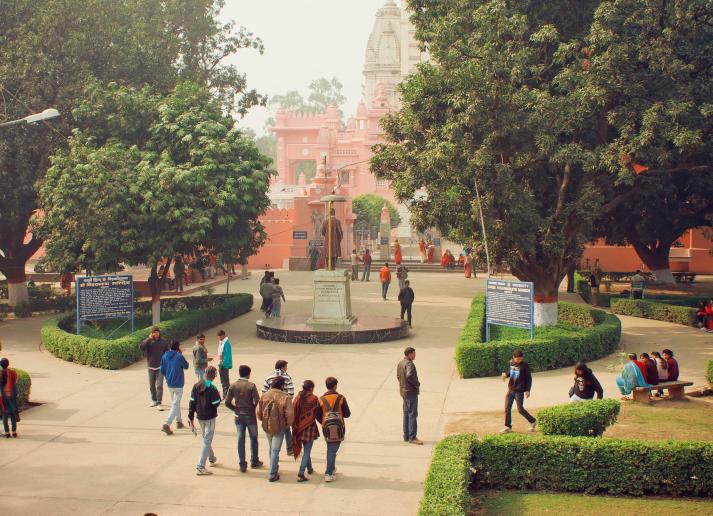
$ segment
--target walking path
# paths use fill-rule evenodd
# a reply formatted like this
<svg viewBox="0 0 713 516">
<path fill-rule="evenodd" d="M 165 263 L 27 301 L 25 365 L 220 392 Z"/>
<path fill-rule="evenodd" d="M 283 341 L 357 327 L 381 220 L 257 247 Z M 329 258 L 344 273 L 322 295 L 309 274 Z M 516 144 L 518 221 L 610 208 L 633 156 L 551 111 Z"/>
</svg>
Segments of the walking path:
<svg viewBox="0 0 713 516">
<path fill-rule="evenodd" d="M 329 346 L 260 341 L 255 335 L 255 322 L 261 314 L 256 310 L 222 325 L 233 343 L 234 364 L 250 364 L 255 382 L 260 384 L 280 357 L 289 361 L 288 369 L 298 387 L 307 378 L 314 380 L 321 394 L 325 376 L 332 375 L 339 379 L 339 389 L 348 399 L 353 415 L 347 422 L 347 439 L 338 456 L 339 481 L 326 485 L 319 474 L 303 485 L 295 482 L 297 463 L 281 454 L 281 482 L 267 483 L 267 469 L 240 474 L 236 460 L 234 419 L 226 408 L 220 408 L 214 448 L 220 464 L 212 477 L 195 477 L 194 470 L 201 444 L 186 430 L 167 437 L 159 431 L 167 413 L 149 408 L 145 363 L 138 363 L 119 371 L 106 371 L 64 362 L 39 349 L 40 318 L 0 323 L 3 352 L 15 366 L 28 370 L 33 378 L 32 400 L 44 403 L 23 413 L 20 439 L 0 443 L 0 494 L 4 514 L 158 514 L 185 515 L 206 511 L 212 514 L 415 514 L 434 443 L 440 438 L 448 419 L 462 412 L 496 410 L 502 405 L 503 386 L 498 378 L 464 380 L 457 378 L 451 356 L 474 293 L 483 291 L 483 280 L 466 280 L 459 274 L 421 274 L 411 278 L 415 292 L 414 329 L 408 339 L 391 343 Z M 625 346 L 640 351 L 669 346 L 681 357 L 683 376 L 701 383 L 704 360 L 713 356 L 713 337 L 688 328 L 639 319 L 624 318 Z M 394 370 L 406 344 L 417 348 L 417 365 L 423 388 L 419 408 L 419 437 L 427 443 L 422 448 L 401 441 L 401 404 Z M 388 301 L 381 301 L 379 282 L 352 284 L 353 307 L 357 314 L 398 314 L 394 283 Z M 571 383 L 570 369 L 535 374 L 531 406 L 561 403 Z M 311 308 L 311 273 L 278 272 L 287 298 L 284 313 L 308 313 Z M 231 282 L 231 290 L 256 292 L 260 273 L 249 280 Z M 324 472 L 325 444 L 320 438 L 313 451 L 316 472 Z M 593 367 L 611 393 L 614 381 L 602 372 L 606 359 Z M 216 328 L 206 332 L 212 357 L 217 349 Z M 267 464 L 266 438 L 260 435 L 260 458 Z M 189 358 L 192 341 L 182 347 Z M 194 380 L 189 368 L 187 382 Z"/>
</svg>

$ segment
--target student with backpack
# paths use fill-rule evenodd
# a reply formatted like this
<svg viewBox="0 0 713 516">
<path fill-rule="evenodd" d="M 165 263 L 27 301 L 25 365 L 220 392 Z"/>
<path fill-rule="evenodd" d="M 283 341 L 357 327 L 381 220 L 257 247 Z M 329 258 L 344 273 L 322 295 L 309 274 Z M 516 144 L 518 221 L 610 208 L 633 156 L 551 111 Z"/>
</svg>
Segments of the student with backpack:
<svg viewBox="0 0 713 516">
<path fill-rule="evenodd" d="M 285 434 L 285 429 L 294 423 L 294 409 L 289 395 L 282 390 L 285 380 L 281 375 L 272 380 L 271 387 L 261 398 L 258 404 L 257 418 L 262 422 L 262 427 L 267 435 L 270 453 L 270 467 L 268 481 L 274 482 L 279 480 L 279 454 Z"/>
<path fill-rule="evenodd" d="M 208 366 L 205 372 L 205 379 L 201 379 L 193 386 L 190 397 L 188 419 L 195 434 L 194 416 L 197 416 L 200 427 L 203 442 L 196 470 L 196 475 L 213 475 L 210 471 L 206 470 L 206 461 L 210 461 L 210 465 L 215 466 L 217 460 L 212 448 L 212 442 L 214 435 L 217 416 L 217 409 L 221 402 L 220 395 L 213 382 L 217 374 L 216 367 Z"/>
<path fill-rule="evenodd" d="M 322 423 L 322 433 L 327 444 L 327 461 L 325 473 L 325 482 L 332 482 L 336 480 L 336 456 L 340 446 L 345 436 L 345 423 L 344 419 L 350 417 L 351 413 L 346 398 L 337 392 L 337 388 L 338 380 L 333 377 L 328 377 L 325 382 L 327 391 L 323 396 L 319 398 L 319 404 L 317 408 L 316 419 Z"/>
</svg>

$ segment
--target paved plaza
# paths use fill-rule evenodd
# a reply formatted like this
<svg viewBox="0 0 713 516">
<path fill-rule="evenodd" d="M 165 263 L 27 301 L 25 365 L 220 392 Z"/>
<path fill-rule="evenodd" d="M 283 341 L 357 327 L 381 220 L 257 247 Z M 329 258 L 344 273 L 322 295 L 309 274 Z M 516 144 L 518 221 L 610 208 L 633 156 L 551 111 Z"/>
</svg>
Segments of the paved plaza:
<svg viewBox="0 0 713 516">
<path fill-rule="evenodd" d="M 324 377 L 332 375 L 339 379 L 339 391 L 347 397 L 353 416 L 347 420 L 347 437 L 337 457 L 338 482 L 324 484 L 325 443 L 318 439 L 313 452 L 316 474 L 307 483 L 296 483 L 297 462 L 281 453 L 281 482 L 267 483 L 267 468 L 239 473 L 235 450 L 236 436 L 232 413 L 221 407 L 213 446 L 220 463 L 211 477 L 197 477 L 194 472 L 201 441 L 185 429 L 167 437 L 159 430 L 167 414 L 150 408 L 144 361 L 119 371 L 101 370 L 60 361 L 39 347 L 39 330 L 43 317 L 12 321 L 0 324 L 0 336 L 12 365 L 30 372 L 33 381 L 32 400 L 43 404 L 23 412 L 19 439 L 0 443 L 0 463 L 2 514 L 157 514 L 161 515 L 222 514 L 416 514 L 434 443 L 441 437 L 448 421 L 461 413 L 500 410 L 504 387 L 499 378 L 459 380 L 453 363 L 453 348 L 464 323 L 473 294 L 483 291 L 483 279 L 465 280 L 461 274 L 411 274 L 415 296 L 413 332 L 407 340 L 377 344 L 336 345 L 288 344 L 258 340 L 255 334 L 255 321 L 263 315 L 256 309 L 223 325 L 233 344 L 234 367 L 231 380 L 237 378 L 237 364 L 249 364 L 257 385 L 272 371 L 276 359 L 285 359 L 297 388 L 306 379 L 315 380 L 318 395 L 324 391 Z M 703 361 L 713 357 L 713 338 L 693 329 L 655 321 L 623 317 L 624 347 L 638 352 L 669 347 L 676 351 L 684 378 L 703 385 Z M 401 402 L 394 370 L 407 344 L 417 349 L 416 363 L 422 385 L 419 413 L 419 436 L 426 444 L 418 447 L 401 440 Z M 355 314 L 399 316 L 394 282 L 387 302 L 381 300 L 379 282 L 352 283 L 352 298 Z M 535 374 L 530 407 L 564 403 L 572 379 L 571 368 Z M 283 314 L 311 311 L 311 273 L 278 272 L 287 299 Z M 606 370 L 611 357 L 592 364 L 608 395 L 614 395 L 614 374 Z M 260 274 L 256 272 L 250 280 L 230 282 L 231 291 L 256 293 Z M 215 356 L 217 345 L 216 328 L 205 332 L 211 356 Z M 267 442 L 260 428 L 260 459 L 268 463 Z M 184 353 L 189 360 L 192 340 L 183 343 Z M 186 372 L 187 385 L 194 380 L 192 368 Z M 184 389 L 184 419 L 189 395 Z"/>
</svg>

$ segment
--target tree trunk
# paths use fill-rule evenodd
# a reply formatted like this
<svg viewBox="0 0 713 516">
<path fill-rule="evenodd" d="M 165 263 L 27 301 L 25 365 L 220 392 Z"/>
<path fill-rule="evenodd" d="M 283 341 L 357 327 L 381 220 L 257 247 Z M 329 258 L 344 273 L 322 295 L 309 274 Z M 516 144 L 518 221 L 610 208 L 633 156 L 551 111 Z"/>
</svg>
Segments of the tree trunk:
<svg viewBox="0 0 713 516">
<path fill-rule="evenodd" d="M 658 240 L 654 243 L 645 243 L 634 241 L 630 241 L 637 254 L 643 262 L 654 274 L 657 282 L 670 284 L 676 282 L 670 270 L 669 255 L 673 240 Z"/>
<path fill-rule="evenodd" d="M 555 326 L 558 322 L 558 289 L 560 284 L 566 273 L 566 265 L 556 263 L 545 269 L 529 262 L 520 262 L 517 267 L 512 267 L 512 272 L 520 281 L 531 281 L 534 285 L 534 322 L 535 326 Z"/>
<path fill-rule="evenodd" d="M 27 280 L 25 272 L 25 261 L 5 259 L 3 263 L 2 269 L 0 269 L 7 279 L 8 283 L 8 295 L 10 307 L 15 307 L 19 304 L 27 302 L 29 299 L 27 284 Z"/>
</svg>

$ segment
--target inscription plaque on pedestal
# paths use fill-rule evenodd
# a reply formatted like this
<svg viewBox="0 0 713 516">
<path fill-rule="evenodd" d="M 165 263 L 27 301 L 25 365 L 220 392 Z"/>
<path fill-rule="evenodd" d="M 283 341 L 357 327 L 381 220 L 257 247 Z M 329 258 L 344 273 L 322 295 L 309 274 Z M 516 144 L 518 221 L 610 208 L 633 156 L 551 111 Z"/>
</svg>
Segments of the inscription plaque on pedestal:
<svg viewBox="0 0 713 516">
<path fill-rule="evenodd" d="M 316 270 L 314 277 L 314 297 L 312 317 L 307 322 L 312 325 L 350 325 L 356 320 L 351 311 L 350 286 L 349 271 L 343 270 L 328 271 L 324 270 Z"/>
</svg>

